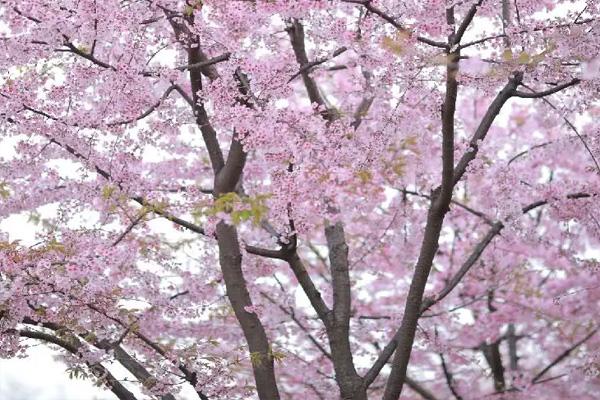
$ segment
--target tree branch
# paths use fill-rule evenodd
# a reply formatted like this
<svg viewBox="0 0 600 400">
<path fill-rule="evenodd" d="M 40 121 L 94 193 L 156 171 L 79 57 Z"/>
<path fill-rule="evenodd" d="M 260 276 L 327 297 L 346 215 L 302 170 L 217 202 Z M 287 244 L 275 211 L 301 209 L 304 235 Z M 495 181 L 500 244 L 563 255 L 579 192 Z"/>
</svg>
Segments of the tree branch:
<svg viewBox="0 0 600 400">
<path fill-rule="evenodd" d="M 593 22 L 597 19 L 594 18 L 589 18 L 584 20 L 576 21 L 569 23 L 564 23 L 553 25 L 539 27 L 539 26 L 532 29 L 525 29 L 516 33 L 519 34 L 528 34 L 532 32 L 542 32 L 547 30 L 554 29 L 569 27 L 573 25 L 580 25 L 585 24 Z M 482 43 L 483 43 L 489 40 L 504 38 L 508 37 L 508 35 L 504 33 L 492 35 L 485 37 L 460 45 L 458 48 L 461 49 Z"/>
<path fill-rule="evenodd" d="M 125 323 L 120 319 L 110 315 L 95 305 L 88 303 L 83 303 L 89 308 L 95 311 L 118 324 L 126 330 L 126 332 L 130 332 L 158 354 L 178 368 L 183 374 L 185 380 L 193 386 L 195 391 L 201 400 L 208 400 L 208 397 L 200 390 L 196 388 L 198 382 L 197 373 L 190 370 L 182 363 L 176 360 L 173 360 L 165 350 L 158 344 L 153 341 L 144 334 L 138 330 L 131 330 L 130 324 Z"/>
<path fill-rule="evenodd" d="M 119 345 L 115 346 L 110 345 L 104 346 L 100 345 L 99 348 L 103 348 L 106 350 L 113 350 L 113 353 L 116 359 L 120 363 L 137 379 L 144 384 L 147 384 L 155 378 L 133 357 L 129 354 Z M 175 400 L 175 397 L 169 393 L 161 396 L 161 400 Z M 209 399 L 205 396 L 200 399 Z"/>
<path fill-rule="evenodd" d="M 446 71 L 446 86 L 445 97 L 442 109 L 442 180 L 439 197 L 435 200 L 435 207 L 446 209 L 451 202 L 454 185 L 453 179 L 454 171 L 454 133 L 456 103 L 458 91 L 458 84 L 456 79 L 458 71 L 459 53 L 449 53 Z M 452 40 L 453 35 L 449 36 Z M 432 207 L 434 206 L 432 201 Z"/>
<path fill-rule="evenodd" d="M 480 0 L 473 4 L 467 13 L 463 21 L 459 27 L 454 37 L 450 46 L 451 47 L 459 43 L 464 35 L 464 34 L 471 23 L 478 9 L 484 0 Z"/>
<path fill-rule="evenodd" d="M 492 226 L 486 235 L 476 246 L 465 262 L 435 298 L 424 302 L 421 311 L 421 315 L 432 306 L 440 302 L 456 287 L 480 257 L 491 242 L 501 231 L 504 227 L 504 223 L 497 221 Z M 547 204 L 549 200 L 541 200 L 522 207 L 522 213 L 525 214 L 534 209 Z M 592 195 L 585 193 L 574 193 L 566 196 L 567 199 L 576 199 L 593 197 Z"/>
<path fill-rule="evenodd" d="M 424 387 L 418 382 L 407 376 L 405 380 L 408 387 L 409 387 L 414 391 L 420 395 L 423 399 L 428 400 L 437 400 L 437 398 L 428 390 Z"/>
<path fill-rule="evenodd" d="M 190 81 L 192 90 L 192 106 L 197 125 L 200 129 L 204 142 L 208 152 L 212 168 L 216 177 L 225 164 L 224 157 L 219 143 L 217 138 L 217 134 L 210 122 L 205 108 L 198 94 L 202 89 L 202 68 L 189 70 Z M 188 47 L 188 65 L 199 63 L 203 61 L 202 54 L 199 49 L 199 44 L 195 43 L 196 47 Z M 217 188 L 215 188 L 215 194 L 218 193 Z"/>
<path fill-rule="evenodd" d="M 465 173 L 470 162 L 476 158 L 479 148 L 480 142 L 484 140 L 494 120 L 508 99 L 513 96 L 518 85 L 522 82 L 523 72 L 514 72 L 509 81 L 492 102 L 470 141 L 468 150 L 462 157 L 455 168 L 453 181 L 455 185 L 459 182 Z"/>
<path fill-rule="evenodd" d="M 175 216 L 150 204 L 142 196 L 134 196 L 128 198 L 145 207 L 149 207 L 154 213 L 171 221 L 174 223 L 201 235 L 205 235 L 205 232 L 203 228 L 199 226 Z M 42 134 L 49 139 L 50 143 L 55 144 L 62 148 L 76 158 L 89 164 L 89 159 L 71 146 L 55 139 L 46 134 Z M 109 172 L 94 163 L 91 166 L 95 172 L 110 182 L 114 182 L 120 190 L 124 190 L 121 183 L 114 180 Z M 58 121 L 58 118 L 25 105 L 24 108 L 37 114 L 53 120 Z M 11 120 L 10 123 L 18 123 L 14 120 Z M 176 86 L 174 90 L 178 90 Z"/>
<path fill-rule="evenodd" d="M 526 213 L 534 209 L 544 205 L 548 204 L 549 200 L 542 200 L 535 202 L 528 205 L 522 208 L 522 213 Z M 596 196 L 595 194 L 591 194 L 579 192 L 579 193 L 568 194 L 566 197 L 568 199 L 573 199 L 590 198 Z"/>
<path fill-rule="evenodd" d="M 330 315 L 331 311 L 327 306 L 324 301 L 319 290 L 317 289 L 309 275 L 302 261 L 295 251 L 287 260 L 295 276 L 317 314 L 326 327 L 330 325 Z"/>
<path fill-rule="evenodd" d="M 333 296 L 333 318 L 327 329 L 336 375 L 336 379 L 339 383 L 343 398 L 348 398 L 348 395 L 356 395 L 357 386 L 362 386 L 362 381 L 355 370 L 350 343 L 350 328 L 349 324 L 351 311 L 351 288 L 348 259 L 348 248 L 342 223 L 338 222 L 333 225 L 325 226 L 325 234 L 329 251 L 329 256 L 332 280 Z"/>
<path fill-rule="evenodd" d="M 153 206 L 143 198 L 138 196 L 131 197 L 132 200 L 145 207 L 150 207 L 153 212 L 177 224 L 190 230 L 203 235 L 205 234 L 204 229 L 194 224 L 172 215 Z M 76 157 L 88 161 L 86 157 L 82 155 L 70 146 L 65 144 L 62 144 L 54 139 L 51 139 L 52 142 L 57 144 Z M 114 182 L 114 181 L 109 173 L 98 166 L 94 165 L 94 170 L 107 180 Z M 118 187 L 122 189 L 121 184 L 117 183 Z"/>
<path fill-rule="evenodd" d="M 339 222 L 334 225 L 330 225 L 325 228 L 325 234 L 329 251 L 329 257 L 331 269 L 333 292 L 333 313 L 336 323 L 345 326 L 349 324 L 351 305 L 351 288 L 348 265 L 348 249 L 342 224 Z M 344 335 L 348 337 L 348 332 Z"/>
<path fill-rule="evenodd" d="M 135 226 L 140 222 L 142 221 L 146 214 L 146 212 L 141 212 L 127 227 L 118 237 L 112 244 L 113 247 L 117 245 L 126 237 L 128 233 L 132 231 Z"/>
<path fill-rule="evenodd" d="M 302 66 L 309 64 L 309 62 L 305 46 L 304 28 L 302 24 L 299 20 L 295 19 L 286 27 L 296 59 L 301 68 L 300 74 L 302 77 L 304 85 L 306 88 L 309 99 L 311 103 L 316 104 L 322 108 L 321 112 L 324 118 L 329 121 L 332 121 L 340 117 L 339 115 L 335 110 L 329 109 L 316 84 L 316 83 L 307 70 L 302 71 Z"/>
<path fill-rule="evenodd" d="M 445 379 L 448 387 L 453 395 L 456 399 L 457 400 L 463 400 L 462 396 L 459 394 L 454 386 L 454 381 L 452 373 L 449 370 L 445 360 L 444 356 L 441 352 L 439 355 L 440 356 L 441 364 Z"/>
<path fill-rule="evenodd" d="M 414 341 L 417 323 L 421 313 L 424 292 L 434 258 L 439 246 L 439 239 L 443 224 L 451 202 L 453 189 L 455 185 L 454 176 L 454 118 L 458 89 L 456 78 L 458 71 L 458 61 L 459 53 L 450 49 L 446 52 L 450 60 L 446 68 L 446 89 L 444 103 L 442 109 L 442 184 L 432 192 L 424 233 L 418 258 L 408 292 L 401 324 L 392 342 L 395 346 L 395 354 L 392 364 L 392 368 L 386 384 L 383 399 L 388 400 L 395 400 L 399 398 L 405 381 L 407 369 Z M 374 379 L 387 360 L 380 357 L 368 372 L 365 381 Z M 454 26 L 454 8 L 449 8 L 446 14 L 447 24 Z M 450 44 L 454 42 L 456 36 L 452 32 L 448 39 Z M 384 351 L 390 349 L 389 344 Z"/>
<path fill-rule="evenodd" d="M 443 300 L 460 282 L 470 269 L 477 261 L 491 242 L 495 236 L 497 236 L 504 227 L 504 225 L 500 222 L 496 222 L 491 228 L 483 239 L 477 244 L 475 248 L 460 268 L 435 298 L 431 300 L 424 302 L 420 312 L 422 314 L 435 304 Z"/>
<path fill-rule="evenodd" d="M 395 20 L 393 17 L 387 14 L 383 11 L 372 5 L 371 0 L 342 0 L 342 2 L 361 5 L 367 10 L 373 14 L 377 15 L 396 28 L 398 31 L 412 35 L 412 31 L 408 29 Z M 422 36 L 417 36 L 417 41 L 434 47 L 441 48 L 448 48 L 447 44 L 443 42 L 439 42 Z"/>
<path fill-rule="evenodd" d="M 500 340 L 497 340 L 490 344 L 485 343 L 480 347 L 488 364 L 491 370 L 494 383 L 494 387 L 497 393 L 505 391 L 506 387 L 505 379 L 504 374 L 505 370 L 503 365 L 500 351 L 499 347 L 500 343 Z"/>
<path fill-rule="evenodd" d="M 518 361 L 519 359 L 517 351 L 517 342 L 518 338 L 515 332 L 515 327 L 514 323 L 508 324 L 506 339 L 507 337 L 509 359 L 509 363 L 511 371 L 518 371 Z"/>
<path fill-rule="evenodd" d="M 539 92 L 537 91 L 530 93 L 523 92 L 519 91 L 514 91 L 514 96 L 522 98 L 541 98 L 558 92 L 566 88 L 579 84 L 582 80 L 575 78 L 570 81 L 556 86 L 550 89 L 543 91 Z"/>
<path fill-rule="evenodd" d="M 256 361 L 252 365 L 258 396 L 262 400 L 280 399 L 274 371 L 274 363 L 269 342 L 264 327 L 256 314 L 246 310 L 252 303 L 242 268 L 242 256 L 236 227 L 221 221 L 216 226 L 217 243 L 219 250 L 219 260 L 228 298 L 245 337 L 251 355 Z M 202 67 L 189 69 L 192 92 L 192 105 L 197 124 L 200 128 L 209 156 L 214 175 L 213 197 L 217 197 L 234 189 L 240 179 L 246 157 L 241 144 L 234 134 L 230 148 L 227 162 L 225 162 L 215 130 L 210 124 L 209 119 L 198 93 L 202 88 L 202 74 L 213 80 L 218 79 L 219 75 L 213 64 L 207 65 L 208 59 L 201 49 L 198 36 L 189 30 L 188 25 L 193 25 L 193 15 L 187 16 L 183 23 L 178 21 L 179 17 L 168 10 L 164 10 L 177 36 L 186 39 L 180 39 L 188 54 L 188 65 L 196 65 L 203 62 Z M 240 92 L 244 95 L 249 88 L 241 81 Z M 239 80 L 240 75 L 236 74 Z"/>
<path fill-rule="evenodd" d="M 572 122 L 566 117 L 561 115 L 562 118 L 565 122 L 569 128 L 571 128 L 582 143 L 584 147 L 592 159 L 596 167 L 597 172 L 600 174 L 600 165 L 597 160 L 589 146 L 584 138 L 579 132 Z M 541 99 L 552 108 L 557 111 L 559 110 L 554 104 L 547 99 L 542 96 L 540 96 Z M 529 87 L 523 84 L 526 88 L 530 90 L 534 94 L 538 93 Z"/>
<path fill-rule="evenodd" d="M 350 345 L 350 333 L 351 287 L 349 274 L 348 251 L 342 223 L 339 222 L 333 225 L 326 225 L 325 234 L 329 251 L 333 293 L 333 308 L 332 317 L 327 313 L 320 295 L 306 272 L 301 275 L 304 281 L 301 285 L 325 325 L 329 341 L 336 378 L 343 398 L 366 399 L 366 391 L 361 378 L 356 371 Z M 299 20 L 293 19 L 286 29 L 290 38 L 296 60 L 301 67 L 301 75 L 310 100 L 321 108 L 321 114 L 326 121 L 333 122 L 341 116 L 337 111 L 328 107 L 316 83 L 307 70 L 303 70 L 302 66 L 308 65 L 308 57 L 306 52 L 305 43 L 304 27 Z M 300 261 L 296 253 L 290 260 Z M 289 262 L 293 269 L 298 267 Z M 299 273 L 294 272 L 300 281 Z"/>
<path fill-rule="evenodd" d="M 117 343 L 110 343 L 108 340 L 98 341 L 94 339 L 92 343 L 97 348 L 107 351 L 112 350 L 116 360 L 126 369 L 130 372 L 144 385 L 148 383 L 153 377 L 139 362 L 132 357 Z M 68 335 L 68 339 L 56 338 L 64 343 L 68 344 L 73 348 L 65 350 L 70 351 L 74 349 L 78 350 L 84 345 L 69 329 L 54 323 L 37 321 L 26 317 L 22 322 L 29 325 L 38 326 L 41 324 L 44 328 L 52 330 L 57 332 L 60 331 L 62 335 Z M 175 400 L 175 397 L 168 393 L 161 396 L 161 400 Z M 89 332 L 85 332 L 79 335 L 83 340 L 90 342 L 87 338 L 90 336 Z M 202 393 L 198 392 L 202 400 L 209 400 Z M 36 331 L 36 333 L 40 333 L 49 337 L 54 337 L 54 336 Z"/>
<path fill-rule="evenodd" d="M 484 220 L 485 223 L 489 225 L 493 225 L 494 221 L 488 217 L 485 213 L 478 211 L 467 205 L 452 198 L 451 203 Z M 396 189 L 404 194 L 416 196 L 424 198 L 431 199 L 429 195 L 415 191 L 406 189 Z"/>
<path fill-rule="evenodd" d="M 540 379 L 551 369 L 562 361 L 566 358 L 576 349 L 584 343 L 590 339 L 598 332 L 599 328 L 595 328 L 582 338 L 564 351 L 552 361 L 537 374 L 534 377 L 531 381 L 532 385 L 533 384 L 539 383 Z"/>
<path fill-rule="evenodd" d="M 305 73 L 310 73 L 313 68 L 326 62 L 342 54 L 348 50 L 347 47 L 343 46 L 335 50 L 330 57 L 323 57 L 314 61 L 301 65 L 300 70 L 291 77 L 288 81 L 288 83 L 292 81 L 297 77 Z"/>
<path fill-rule="evenodd" d="M 188 71 L 194 69 L 202 69 L 213 65 L 221 62 L 229 60 L 232 54 L 228 52 L 221 55 L 213 57 L 209 59 L 205 58 L 204 60 L 199 61 L 195 63 L 177 67 L 176 69 L 180 71 Z"/>
<path fill-rule="evenodd" d="M 71 43 L 69 38 L 65 35 L 63 35 L 65 41 L 64 45 L 68 48 L 70 52 L 83 58 L 105 69 L 110 69 L 117 72 L 117 68 L 109 64 L 98 59 L 91 54 L 87 53 L 80 49 Z"/>
<path fill-rule="evenodd" d="M 364 377 L 364 382 L 367 387 L 374 381 L 396 349 L 403 334 L 402 325 L 395 333 L 389 342 L 380 353 L 376 360 Z M 470 267 L 472 267 L 477 260 L 475 256 L 479 257 L 489 242 L 493 238 L 492 233 L 494 229 L 493 227 L 484 238 L 483 242 L 479 243 L 476 247 L 474 251 L 461 268 L 458 273 L 464 276 Z M 548 203 L 548 200 L 542 200 L 530 204 L 522 208 L 522 213 L 525 214 L 532 210 L 544 205 Z M 438 295 L 435 300 L 427 299 L 423 302 L 422 309 L 419 314 L 431 307 L 431 305 L 440 301 L 440 295 Z M 574 193 L 566 196 L 567 199 L 572 199 L 589 198 L 594 195 L 584 193 Z M 450 282 L 457 282 L 461 281 L 454 278 Z M 445 298 L 451 289 L 444 295 Z M 442 292 L 446 292 L 446 287 Z M 465 267 L 469 264 L 469 268 Z M 501 222 L 496 223 L 501 225 Z M 488 243 L 484 245 L 485 241 Z"/>
<path fill-rule="evenodd" d="M 137 400 L 135 396 L 127 389 L 103 366 L 100 363 L 92 364 L 85 362 L 89 369 L 98 379 L 102 379 L 113 393 L 121 400 Z M 30 330 L 18 330 L 19 336 L 35 339 L 56 345 L 66 350 L 77 357 L 80 357 L 79 350 L 82 343 L 75 339 L 74 343 L 67 341 L 46 333 Z"/>
<path fill-rule="evenodd" d="M 113 126 L 126 125 L 144 119 L 157 109 L 168 97 L 172 91 L 176 89 L 175 85 L 171 85 L 164 93 L 158 101 L 151 106 L 144 112 L 138 116 L 127 120 L 108 123 L 107 126 L 111 127 Z"/>
<path fill-rule="evenodd" d="M 261 292 L 261 295 L 274 305 L 275 305 L 283 312 L 290 317 L 295 324 L 305 333 L 309 339 L 326 358 L 333 360 L 331 355 L 315 337 L 311 334 L 309 330 L 296 316 L 292 307 L 289 308 L 289 310 L 279 304 L 270 296 L 266 292 Z"/>
<path fill-rule="evenodd" d="M 236 188 L 241 178 L 248 154 L 244 151 L 243 146 L 239 140 L 238 134 L 234 132 L 226 162 L 223 167 L 218 173 L 215 178 L 214 187 L 214 192 L 216 196 L 225 193 L 235 191 Z"/>
<path fill-rule="evenodd" d="M 130 199 L 145 207 L 149 207 L 154 213 L 171 221 L 178 225 L 205 236 L 205 232 L 203 228 L 173 215 L 150 204 L 143 197 L 137 196 L 130 197 Z M 83 155 L 69 145 L 60 142 L 53 138 L 50 138 L 51 143 L 55 143 L 77 158 L 84 161 L 89 162 L 88 158 Z M 111 182 L 115 182 L 111 175 L 107 171 L 96 165 L 93 165 L 94 170 L 102 177 Z M 117 186 L 122 190 L 122 186 L 120 182 L 116 182 Z"/>
</svg>

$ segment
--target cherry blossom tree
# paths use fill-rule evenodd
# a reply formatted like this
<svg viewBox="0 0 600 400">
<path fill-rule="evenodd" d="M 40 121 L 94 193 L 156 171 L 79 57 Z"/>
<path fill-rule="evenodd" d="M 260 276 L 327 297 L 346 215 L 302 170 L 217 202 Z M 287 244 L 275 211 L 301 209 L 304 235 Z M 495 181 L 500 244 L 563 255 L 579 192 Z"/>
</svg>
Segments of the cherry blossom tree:
<svg viewBox="0 0 600 400">
<path fill-rule="evenodd" d="M 0 217 L 26 216 L 37 237 L 34 243 L 17 242 L 5 231 L 0 239 L 0 356 L 26 357 L 28 347 L 42 343 L 61 350 L 70 377 L 90 379 L 123 400 L 148 398 L 174 400 L 192 391 L 198 399 L 485 399 L 594 399 L 600 391 L 599 329 L 600 283 L 598 276 L 600 165 L 600 2 L 561 0 L 244 0 L 1 0 L 0 5 Z"/>
</svg>

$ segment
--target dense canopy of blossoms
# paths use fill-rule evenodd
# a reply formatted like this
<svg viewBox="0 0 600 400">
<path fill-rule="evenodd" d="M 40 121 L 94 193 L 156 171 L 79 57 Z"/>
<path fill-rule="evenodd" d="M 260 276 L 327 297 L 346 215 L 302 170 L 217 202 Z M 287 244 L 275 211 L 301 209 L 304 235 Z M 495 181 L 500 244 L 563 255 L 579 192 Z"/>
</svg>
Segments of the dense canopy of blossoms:
<svg viewBox="0 0 600 400">
<path fill-rule="evenodd" d="M 26 216 L 37 239 L 30 243 L 14 240 L 9 230 L 0 233 L 0 357 L 26 356 L 28 347 L 43 342 L 62 351 L 72 377 L 90 378 L 122 399 L 177 399 L 190 396 L 202 399 L 436 399 L 594 399 L 600 391 L 599 329 L 600 284 L 597 251 L 600 245 L 600 1 L 591 0 L 1 0 L 0 9 L 0 219 Z"/>
</svg>

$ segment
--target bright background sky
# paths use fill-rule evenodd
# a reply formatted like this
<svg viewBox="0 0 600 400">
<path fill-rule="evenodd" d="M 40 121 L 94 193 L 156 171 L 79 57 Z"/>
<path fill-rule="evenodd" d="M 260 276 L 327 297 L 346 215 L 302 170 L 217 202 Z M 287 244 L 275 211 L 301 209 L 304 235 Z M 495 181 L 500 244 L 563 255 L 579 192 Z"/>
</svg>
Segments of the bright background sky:
<svg viewBox="0 0 600 400">
<path fill-rule="evenodd" d="M 114 400 L 114 396 L 110 392 L 93 386 L 91 382 L 78 379 L 69 379 L 66 371 L 66 365 L 53 359 L 58 352 L 51 351 L 47 346 L 41 344 L 28 351 L 28 358 L 20 359 L 0 360 L 0 400 Z"/>
</svg>

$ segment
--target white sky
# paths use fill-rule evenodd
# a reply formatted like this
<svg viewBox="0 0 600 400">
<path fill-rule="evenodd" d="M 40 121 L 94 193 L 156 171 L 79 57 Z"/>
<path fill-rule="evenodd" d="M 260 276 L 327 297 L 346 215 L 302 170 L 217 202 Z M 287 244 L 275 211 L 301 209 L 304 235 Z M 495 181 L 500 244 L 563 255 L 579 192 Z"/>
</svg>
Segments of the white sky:
<svg viewBox="0 0 600 400">
<path fill-rule="evenodd" d="M 91 382 L 79 379 L 69 379 L 66 371 L 66 365 L 53 359 L 57 353 L 53 351 L 44 345 L 40 345 L 28 351 L 28 358 L 0 360 L 0 399 L 5 400 L 114 400 L 113 394 L 100 388 L 94 387 Z"/>
</svg>

